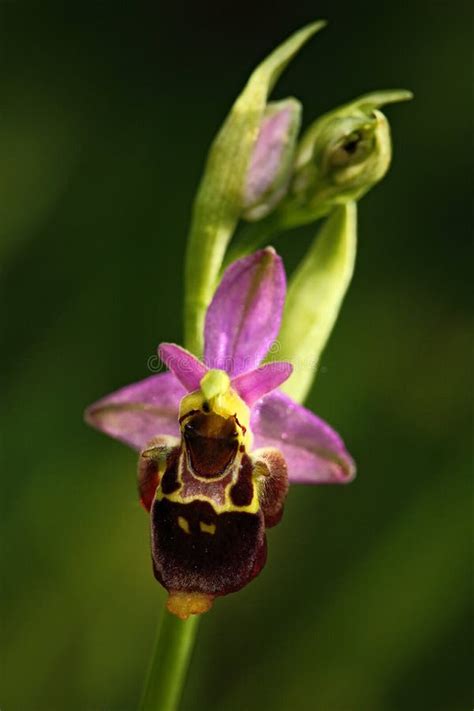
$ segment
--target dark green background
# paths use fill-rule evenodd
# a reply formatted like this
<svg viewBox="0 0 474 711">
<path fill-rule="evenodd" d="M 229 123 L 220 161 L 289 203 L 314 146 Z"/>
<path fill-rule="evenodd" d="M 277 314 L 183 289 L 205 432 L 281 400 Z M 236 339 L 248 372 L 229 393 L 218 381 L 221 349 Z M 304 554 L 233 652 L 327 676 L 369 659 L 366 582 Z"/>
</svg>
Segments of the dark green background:
<svg viewBox="0 0 474 711">
<path fill-rule="evenodd" d="M 24 3 L 0 2 L 0 256 L 2 272 L 2 545 L 3 549 L 1 711 L 134 711 L 165 595 L 150 573 L 147 521 L 135 494 L 135 454 L 82 424 L 83 407 L 103 394 L 147 375 L 147 361 L 161 340 L 180 341 L 183 253 L 192 199 L 210 141 L 253 66 L 292 30 L 317 17 L 327 17 L 331 25 L 304 49 L 280 82 L 275 96 L 296 95 L 305 103 L 305 121 L 369 89 L 401 87 L 415 91 L 415 102 L 388 108 L 396 151 L 389 176 L 360 204 L 360 243 L 356 275 L 308 404 L 342 433 L 358 464 L 358 479 L 347 488 L 293 487 L 282 524 L 269 534 L 269 561 L 263 574 L 242 592 L 219 601 L 202 623 L 183 703 L 184 711 L 421 711 L 464 711 L 470 707 L 469 528 L 471 318 L 468 300 L 471 269 L 468 165 L 471 149 L 469 74 L 471 19 L 467 2 L 294 2 L 277 11 L 271 4 L 202 3 Z M 277 243 L 291 269 L 303 251 L 315 228 L 290 235 Z"/>
</svg>

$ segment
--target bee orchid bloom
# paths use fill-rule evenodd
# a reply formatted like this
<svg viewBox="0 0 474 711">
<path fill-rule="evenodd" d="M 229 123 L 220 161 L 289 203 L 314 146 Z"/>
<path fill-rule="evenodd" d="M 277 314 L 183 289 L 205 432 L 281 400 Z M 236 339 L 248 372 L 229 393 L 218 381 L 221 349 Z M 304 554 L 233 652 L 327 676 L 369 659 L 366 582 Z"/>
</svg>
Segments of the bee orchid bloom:
<svg viewBox="0 0 474 711">
<path fill-rule="evenodd" d="M 87 409 L 86 422 L 139 451 L 138 485 L 141 502 L 151 516 L 152 559 L 155 577 L 169 591 L 168 610 L 182 618 L 208 610 L 215 598 L 241 589 L 263 569 L 266 557 L 266 529 L 280 522 L 289 482 L 310 484 L 345 483 L 352 479 L 356 469 L 339 435 L 314 414 L 277 389 L 293 372 L 290 363 L 276 362 L 261 364 L 278 335 L 286 293 L 286 279 L 281 259 L 270 247 L 238 260 L 227 269 L 206 313 L 204 357 L 202 361 L 176 344 L 161 344 L 158 353 L 170 372 L 154 375 L 109 395 Z"/>
</svg>

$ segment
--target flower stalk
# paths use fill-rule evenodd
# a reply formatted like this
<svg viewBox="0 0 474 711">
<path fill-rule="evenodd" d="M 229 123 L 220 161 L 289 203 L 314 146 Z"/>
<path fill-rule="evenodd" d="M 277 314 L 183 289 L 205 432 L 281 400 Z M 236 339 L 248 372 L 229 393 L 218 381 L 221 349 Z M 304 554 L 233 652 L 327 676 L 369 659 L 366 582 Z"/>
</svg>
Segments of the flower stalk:
<svg viewBox="0 0 474 711">
<path fill-rule="evenodd" d="M 199 616 L 193 616 L 186 620 L 182 620 L 170 614 L 165 610 L 163 614 L 140 706 L 138 711 L 176 711 L 179 704 L 186 675 L 193 649 L 199 622 Z"/>
</svg>

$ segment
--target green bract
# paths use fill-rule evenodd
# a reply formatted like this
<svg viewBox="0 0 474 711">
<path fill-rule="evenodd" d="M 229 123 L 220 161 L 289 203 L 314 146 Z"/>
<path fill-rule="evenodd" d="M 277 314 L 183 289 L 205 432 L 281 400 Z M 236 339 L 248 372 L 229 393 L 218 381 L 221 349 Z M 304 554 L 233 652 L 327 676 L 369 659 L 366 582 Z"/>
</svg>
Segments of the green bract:
<svg viewBox="0 0 474 711">
<path fill-rule="evenodd" d="M 307 26 L 294 34 L 274 51 L 255 69 L 243 91 L 236 101 L 211 147 L 204 173 L 194 204 L 191 228 L 188 241 L 185 274 L 186 285 L 185 306 L 185 345 L 199 357 L 202 353 L 204 315 L 212 296 L 227 246 L 233 234 L 242 211 L 243 190 L 246 173 L 265 110 L 268 96 L 285 67 L 308 39 L 324 26 L 325 22 L 317 22 Z"/>
<path fill-rule="evenodd" d="M 337 318 L 342 302 L 353 273 L 356 251 L 357 218 L 356 205 L 353 201 L 336 208 L 322 227 L 313 244 L 290 280 L 282 325 L 278 341 L 278 358 L 290 361 L 294 367 L 293 373 L 287 382 L 282 385 L 282 389 L 299 403 L 305 399 L 314 379 L 321 355 Z"/>
</svg>

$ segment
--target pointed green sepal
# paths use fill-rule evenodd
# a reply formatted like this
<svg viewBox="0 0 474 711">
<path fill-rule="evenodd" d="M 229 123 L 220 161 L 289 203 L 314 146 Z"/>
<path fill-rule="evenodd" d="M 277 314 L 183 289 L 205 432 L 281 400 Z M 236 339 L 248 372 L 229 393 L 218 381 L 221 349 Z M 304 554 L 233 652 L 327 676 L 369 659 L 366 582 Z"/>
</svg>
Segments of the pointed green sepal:
<svg viewBox="0 0 474 711">
<path fill-rule="evenodd" d="M 282 389 L 299 403 L 304 400 L 311 386 L 317 371 L 321 354 L 331 333 L 353 273 L 356 253 L 357 227 L 356 203 L 351 202 L 335 209 L 322 227 L 313 244 L 290 280 L 282 325 L 278 341 L 279 345 L 278 358 L 292 363 L 294 370 L 288 381 L 282 385 Z"/>
<path fill-rule="evenodd" d="M 255 69 L 243 91 L 236 101 L 210 149 L 203 177 L 195 200 L 187 250 L 185 274 L 186 283 L 185 306 L 185 343 L 187 348 L 199 356 L 202 352 L 205 311 L 211 299 L 222 263 L 226 248 L 233 234 L 242 211 L 245 179 L 251 156 L 265 110 L 268 96 L 282 72 L 293 57 L 310 38 L 324 26 L 325 22 L 316 22 L 299 30 L 277 48 Z"/>
</svg>

